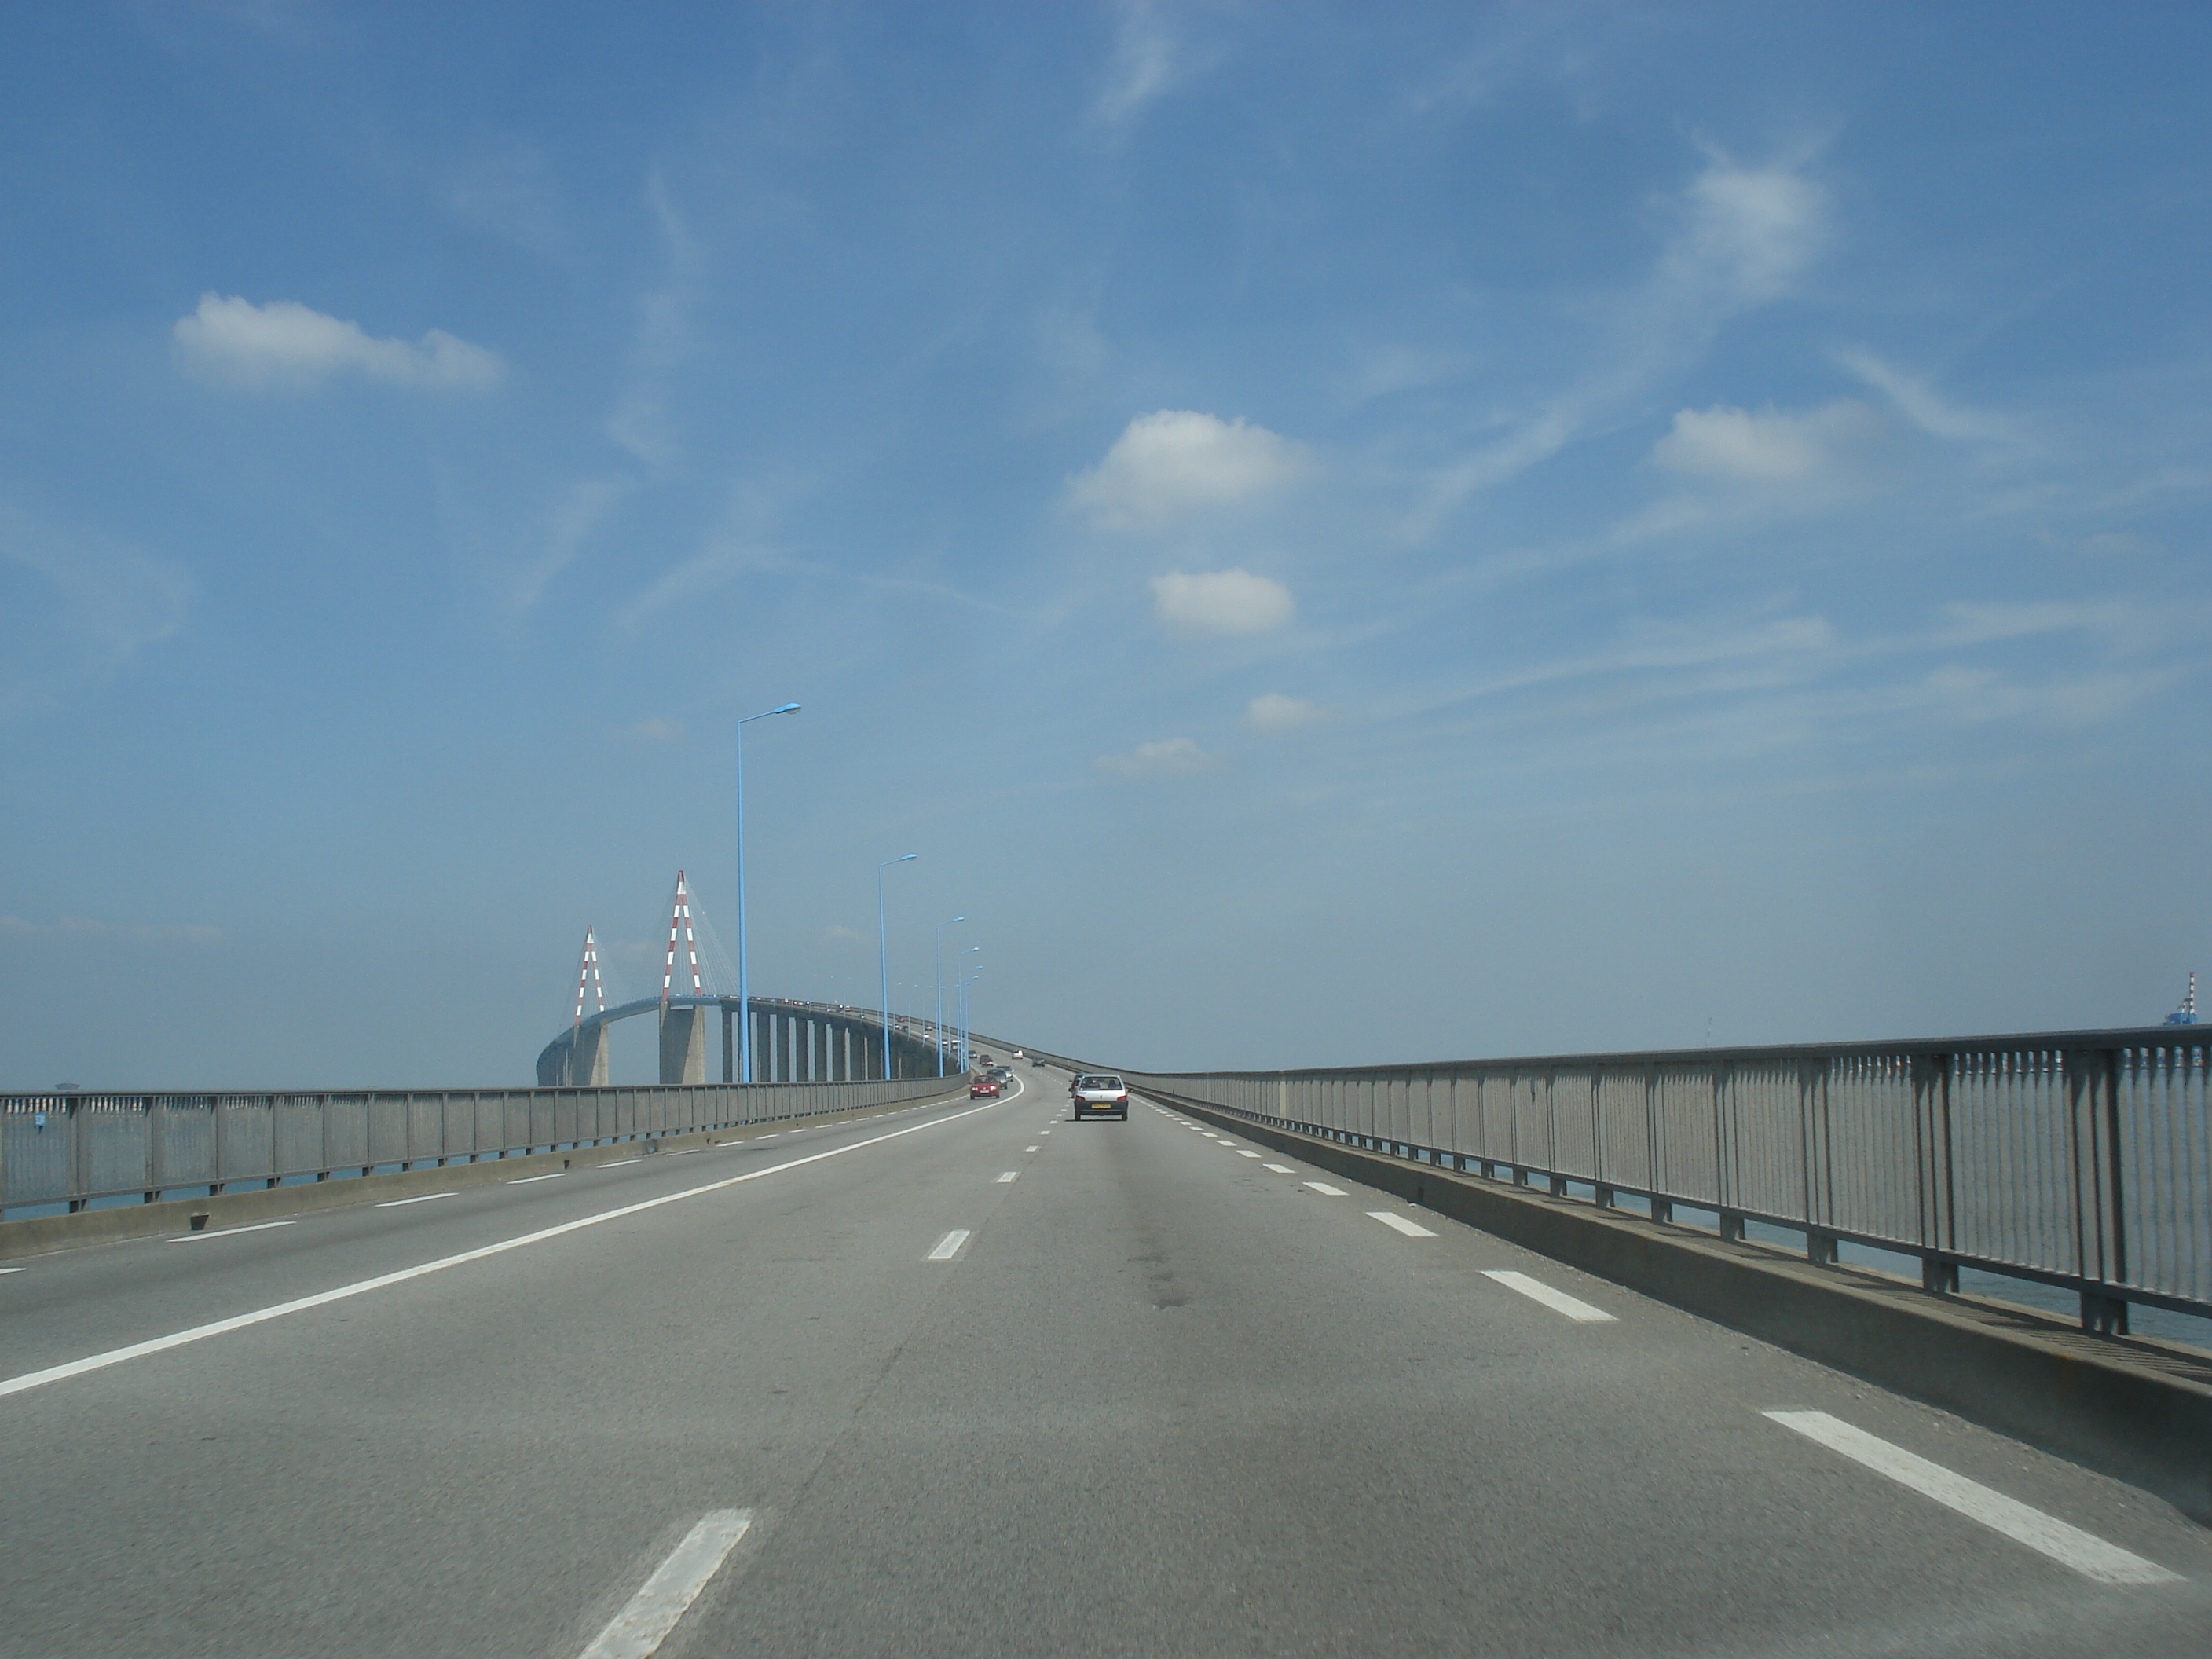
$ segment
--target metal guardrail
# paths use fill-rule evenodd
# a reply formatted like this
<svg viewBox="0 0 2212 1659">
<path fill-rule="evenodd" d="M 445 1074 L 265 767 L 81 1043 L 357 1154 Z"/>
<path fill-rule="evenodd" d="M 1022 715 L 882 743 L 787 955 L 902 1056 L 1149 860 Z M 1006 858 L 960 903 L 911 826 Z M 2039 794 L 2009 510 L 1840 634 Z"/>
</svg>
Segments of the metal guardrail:
<svg viewBox="0 0 2212 1659">
<path fill-rule="evenodd" d="M 959 1079 L 931 1078 L 854 1082 L 297 1093 L 21 1094 L 0 1096 L 0 1217 L 16 1208 L 65 1203 L 70 1211 L 121 1196 L 153 1203 L 163 1196 L 364 1175 L 381 1168 L 465 1163 L 902 1103 L 947 1091 Z"/>
<path fill-rule="evenodd" d="M 1547 1057 L 1356 1068 L 1167 1074 L 1121 1071 L 1133 1085 L 1267 1123 L 1563 1194 L 1579 1183 L 1602 1206 L 1639 1197 L 1662 1221 L 1679 1205 L 1716 1213 L 1723 1237 L 1741 1238 L 1747 1221 L 1802 1231 L 1810 1259 L 1830 1261 L 1846 1241 L 1917 1257 L 1927 1288 L 1955 1292 L 1964 1267 L 2079 1291 L 2084 1329 L 2124 1334 L 2130 1302 L 2212 1316 L 2212 1123 L 2208 1119 L 2212 1028 L 2164 1027 L 1857 1044 Z"/>
</svg>

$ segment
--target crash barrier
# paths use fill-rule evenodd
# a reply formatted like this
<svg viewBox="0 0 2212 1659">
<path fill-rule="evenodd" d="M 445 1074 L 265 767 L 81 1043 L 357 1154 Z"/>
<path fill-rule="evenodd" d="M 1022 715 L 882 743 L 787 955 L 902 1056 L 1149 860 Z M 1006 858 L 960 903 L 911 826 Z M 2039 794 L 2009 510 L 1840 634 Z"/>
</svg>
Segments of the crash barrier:
<svg viewBox="0 0 2212 1659">
<path fill-rule="evenodd" d="M 1751 1221 L 1802 1232 L 1809 1260 L 1832 1262 L 1846 1240 L 1918 1258 L 1926 1289 L 1954 1292 L 1963 1267 L 2078 1291 L 2084 1329 L 2124 1334 L 2130 1303 L 2212 1316 L 2212 1133 L 2208 1133 L 2208 1029 L 2166 1027 L 1856 1044 L 1574 1055 L 1348 1068 L 1162 1074 L 1121 1071 L 1132 1084 L 1213 1105 L 1236 1116 L 1565 1195 L 1578 1186 L 1599 1206 L 1632 1201 L 1663 1222 L 1678 1205 L 1714 1213 L 1723 1238 L 1741 1238 Z"/>
<path fill-rule="evenodd" d="M 58 1093 L 0 1095 L 0 1212 L 64 1203 L 71 1212 L 118 1197 L 152 1204 L 164 1198 L 367 1175 L 374 1170 L 468 1163 L 860 1109 L 938 1097 L 965 1079 L 932 1077 L 846 1082 L 289 1093 Z"/>
</svg>

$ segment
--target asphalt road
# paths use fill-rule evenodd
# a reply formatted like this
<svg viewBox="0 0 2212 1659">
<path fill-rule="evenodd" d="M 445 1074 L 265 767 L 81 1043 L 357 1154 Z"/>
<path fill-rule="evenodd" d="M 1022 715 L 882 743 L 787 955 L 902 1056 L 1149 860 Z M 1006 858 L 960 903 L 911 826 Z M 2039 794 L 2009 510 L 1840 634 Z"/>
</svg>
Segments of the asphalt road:
<svg viewBox="0 0 2212 1659">
<path fill-rule="evenodd" d="M 1061 1076 L 1029 1073 L 1016 1098 L 888 1111 L 868 1121 L 410 1204 L 328 1212 L 260 1231 L 107 1245 L 30 1260 L 0 1285 L 0 1655 L 118 1656 L 1053 1655 L 2190 1655 L 2212 1632 L 2212 1539 L 2147 1496 L 1146 1104 L 1122 1121 L 1067 1122 Z"/>
</svg>

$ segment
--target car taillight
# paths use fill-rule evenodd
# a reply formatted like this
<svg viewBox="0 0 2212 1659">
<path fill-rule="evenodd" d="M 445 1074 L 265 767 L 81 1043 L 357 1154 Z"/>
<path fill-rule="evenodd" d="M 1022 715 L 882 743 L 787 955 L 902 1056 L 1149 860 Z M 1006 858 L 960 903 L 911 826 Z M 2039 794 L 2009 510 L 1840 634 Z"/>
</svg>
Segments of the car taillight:
<svg viewBox="0 0 2212 1659">
<path fill-rule="evenodd" d="M 1127 1095 L 1124 1093 L 1115 1097 L 1116 1103 L 1126 1104 L 1128 1098 Z"/>
</svg>

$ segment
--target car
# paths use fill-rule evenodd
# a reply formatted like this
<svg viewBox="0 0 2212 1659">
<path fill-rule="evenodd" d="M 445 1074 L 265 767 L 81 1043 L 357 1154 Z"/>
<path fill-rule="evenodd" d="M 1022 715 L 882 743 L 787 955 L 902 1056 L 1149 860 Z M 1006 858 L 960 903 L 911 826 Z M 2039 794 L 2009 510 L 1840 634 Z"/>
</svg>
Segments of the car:
<svg viewBox="0 0 2212 1659">
<path fill-rule="evenodd" d="M 1129 1091 L 1124 1080 L 1114 1074 L 1090 1073 L 1075 1075 L 1071 1083 L 1071 1102 L 1073 1116 L 1079 1120 L 1088 1115 L 1114 1115 L 1127 1121 L 1129 1115 Z"/>
<path fill-rule="evenodd" d="M 996 1079 L 983 1075 L 971 1081 L 969 1094 L 971 1099 L 985 1097 L 998 1097 L 1001 1093 L 1001 1085 Z"/>
</svg>

